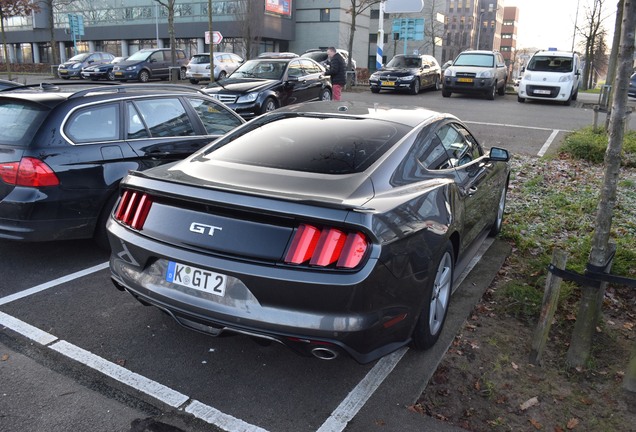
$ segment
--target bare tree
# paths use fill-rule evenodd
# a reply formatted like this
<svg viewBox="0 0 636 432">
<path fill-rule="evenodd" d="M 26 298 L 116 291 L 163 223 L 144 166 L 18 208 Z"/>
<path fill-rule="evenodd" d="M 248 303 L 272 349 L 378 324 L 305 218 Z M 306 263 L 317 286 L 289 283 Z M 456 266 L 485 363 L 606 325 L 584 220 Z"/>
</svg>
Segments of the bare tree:
<svg viewBox="0 0 636 432">
<path fill-rule="evenodd" d="M 346 70 L 351 70 L 352 66 L 351 61 L 353 57 L 353 49 L 354 39 L 356 28 L 357 17 L 365 12 L 369 9 L 374 5 L 381 3 L 381 0 L 350 0 L 350 6 L 347 10 L 346 13 L 351 15 L 351 22 L 350 26 L 349 39 L 347 47 L 349 54 Z"/>
<path fill-rule="evenodd" d="M 617 188 L 621 165 L 621 154 L 625 129 L 629 81 L 631 76 L 635 42 L 636 20 L 636 0 L 624 0 L 624 6 L 620 50 L 616 80 L 616 90 L 613 94 L 609 133 L 608 146 L 605 155 L 605 169 L 603 185 L 600 193 L 596 213 L 596 220 L 591 249 L 587 265 L 588 269 L 602 272 L 607 269 L 608 260 L 611 266 L 612 249 L 610 237 L 614 208 L 617 202 Z M 571 367 L 583 366 L 589 357 L 591 349 L 591 341 L 599 318 L 604 295 L 603 288 L 583 286 L 578 314 L 567 355 L 567 362 Z M 625 387 L 633 386 L 636 390 L 636 367 L 633 360 L 630 366 L 631 384 L 626 377 Z"/>
<path fill-rule="evenodd" d="M 4 23 L 5 19 L 16 17 L 25 17 L 30 15 L 34 11 L 40 10 L 38 6 L 34 4 L 32 4 L 30 0 L 0 0 L 0 29 L 2 37 L 2 42 L 4 50 L 4 56 L 7 69 L 8 79 L 11 80 L 11 60 L 8 55 L 8 51 L 5 30 Z"/>
<path fill-rule="evenodd" d="M 424 47 L 430 45 L 431 49 L 431 55 L 435 57 L 436 51 L 436 41 L 441 38 L 443 38 L 444 32 L 444 21 L 440 22 L 437 18 L 438 14 L 443 7 L 445 7 L 446 2 L 442 0 L 428 0 L 425 4 L 423 11 L 425 19 L 425 26 L 424 30 L 425 42 Z"/>
<path fill-rule="evenodd" d="M 605 0 L 593 0 L 591 6 L 586 7 L 585 16 L 585 23 L 583 27 L 577 29 L 580 35 L 583 37 L 585 65 L 583 73 L 583 88 L 587 89 L 591 87 L 592 77 L 594 73 L 594 60 L 598 51 L 603 47 L 606 47 L 605 43 L 601 41 L 606 37 L 606 32 L 602 25 L 603 20 L 602 16 Z"/>
<path fill-rule="evenodd" d="M 244 57 L 248 59 L 257 56 L 261 38 L 263 21 L 262 18 L 264 11 L 262 2 L 257 2 L 248 0 L 244 0 L 239 2 L 235 12 L 236 22 L 239 24 L 243 41 Z"/>
<path fill-rule="evenodd" d="M 171 55 L 172 61 L 172 66 L 176 66 L 176 42 L 174 22 L 175 12 L 175 0 L 154 0 L 167 10 L 168 14 L 168 30 L 170 42 Z"/>
</svg>

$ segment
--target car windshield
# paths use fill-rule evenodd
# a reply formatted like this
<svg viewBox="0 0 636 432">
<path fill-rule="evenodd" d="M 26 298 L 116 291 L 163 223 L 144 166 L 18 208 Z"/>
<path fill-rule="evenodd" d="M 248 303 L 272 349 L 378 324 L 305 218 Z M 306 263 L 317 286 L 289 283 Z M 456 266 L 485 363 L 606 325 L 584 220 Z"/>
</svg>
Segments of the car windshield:
<svg viewBox="0 0 636 432">
<path fill-rule="evenodd" d="M 486 67 L 494 67 L 494 56 L 490 54 L 472 54 L 466 53 L 464 54 L 460 54 L 452 66 L 463 66 Z"/>
<path fill-rule="evenodd" d="M 400 57 L 395 57 L 385 66 L 390 67 L 400 67 L 413 68 L 417 68 L 421 67 L 421 58 L 417 57 L 410 57 L 398 56 Z"/>
<path fill-rule="evenodd" d="M 281 80 L 286 69 L 287 61 L 278 61 L 269 59 L 267 60 L 249 60 L 243 64 L 231 74 L 231 78 L 259 78 L 266 79 Z"/>
<path fill-rule="evenodd" d="M 557 72 L 571 72 L 573 69 L 573 58 L 565 56 L 560 57 L 558 56 L 534 56 L 530 61 L 526 69 L 530 71 Z"/>
<path fill-rule="evenodd" d="M 130 61 L 139 61 L 146 60 L 152 52 L 144 51 L 138 51 L 127 58 Z"/>
<path fill-rule="evenodd" d="M 194 55 L 190 61 L 191 64 L 209 64 L 210 62 L 210 56 L 208 55 Z"/>
<path fill-rule="evenodd" d="M 82 62 L 91 54 L 87 53 L 82 53 L 84 54 L 79 54 L 70 58 L 68 61 L 71 62 Z"/>
<path fill-rule="evenodd" d="M 18 101 L 4 100 L 0 100 L 0 118 L 2 118 L 3 126 L 0 130 L 0 145 L 8 145 L 14 147 L 23 147 L 27 145 L 40 126 L 47 110 L 39 106 Z"/>
<path fill-rule="evenodd" d="M 222 141 L 218 147 L 213 147 L 202 156 L 211 160 L 289 170 L 325 174 L 350 174 L 364 171 L 405 135 L 411 130 L 401 125 L 370 119 L 352 119 L 304 116 L 285 119 L 268 123 L 242 135 L 231 141 Z"/>
</svg>

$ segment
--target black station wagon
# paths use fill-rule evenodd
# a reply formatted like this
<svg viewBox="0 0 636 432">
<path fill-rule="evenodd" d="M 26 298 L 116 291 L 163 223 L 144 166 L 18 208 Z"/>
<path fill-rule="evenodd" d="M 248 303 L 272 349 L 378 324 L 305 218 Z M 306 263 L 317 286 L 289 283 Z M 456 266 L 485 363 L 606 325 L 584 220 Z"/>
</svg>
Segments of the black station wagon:
<svg viewBox="0 0 636 432">
<path fill-rule="evenodd" d="M 190 87 L 171 85 L 65 85 L 42 85 L 39 87 L 28 86 L 0 91 L 0 239 L 39 241 L 96 237 L 97 242 L 106 245 L 105 221 L 118 195 L 119 181 L 131 170 L 141 170 L 184 158 L 245 121 L 218 101 Z"/>
</svg>

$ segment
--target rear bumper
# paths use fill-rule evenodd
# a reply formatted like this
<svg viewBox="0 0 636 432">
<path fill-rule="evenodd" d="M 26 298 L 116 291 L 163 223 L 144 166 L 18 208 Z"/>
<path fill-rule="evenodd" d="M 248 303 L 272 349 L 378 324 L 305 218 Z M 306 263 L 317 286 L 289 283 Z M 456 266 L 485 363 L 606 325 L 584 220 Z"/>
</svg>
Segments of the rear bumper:
<svg viewBox="0 0 636 432">
<path fill-rule="evenodd" d="M 371 260 L 358 272 L 339 275 L 281 267 L 259 263 L 249 263 L 181 249 L 143 237 L 111 220 L 108 225 L 112 253 L 110 263 L 112 278 L 118 288 L 126 290 L 143 303 L 155 306 L 165 311 L 181 325 L 216 337 L 225 332 L 244 334 L 280 343 L 299 353 L 310 355 L 317 348 L 347 353 L 360 363 L 368 363 L 385 355 L 410 342 L 410 336 L 419 314 L 417 282 L 411 277 L 399 280 L 383 265 L 376 260 Z M 226 275 L 227 283 L 225 295 L 221 297 L 165 281 L 169 259 Z"/>
</svg>

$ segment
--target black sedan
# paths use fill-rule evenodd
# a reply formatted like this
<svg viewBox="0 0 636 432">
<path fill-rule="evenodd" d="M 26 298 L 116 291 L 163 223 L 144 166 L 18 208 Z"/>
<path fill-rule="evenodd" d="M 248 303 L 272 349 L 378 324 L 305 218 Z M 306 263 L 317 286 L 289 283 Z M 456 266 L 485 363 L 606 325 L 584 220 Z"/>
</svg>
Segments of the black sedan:
<svg viewBox="0 0 636 432">
<path fill-rule="evenodd" d="M 509 173 L 508 151 L 495 147 L 486 153 L 460 120 L 452 116 L 419 108 L 401 109 L 357 103 L 314 102 L 284 108 L 252 120 L 181 162 L 131 174 L 123 181 L 121 198 L 107 225 L 112 251 L 110 266 L 115 287 L 129 292 L 144 304 L 160 308 L 186 327 L 215 336 L 230 332 L 282 343 L 300 353 L 330 360 L 345 352 L 361 363 L 372 361 L 407 344 L 424 349 L 433 345 L 439 337 L 447 313 L 454 280 L 472 257 L 469 252 L 489 234 L 496 234 L 502 226 Z"/>
<path fill-rule="evenodd" d="M 243 117 L 248 119 L 287 105 L 314 100 L 330 100 L 332 92 L 331 80 L 325 76 L 325 69 L 316 62 L 308 58 L 302 58 L 287 56 L 277 56 L 269 55 L 245 62 L 226 79 L 211 83 L 204 91 L 227 105 Z"/>
<path fill-rule="evenodd" d="M 410 92 L 412 94 L 417 95 L 421 89 L 430 88 L 437 90 L 441 88 L 442 80 L 441 69 L 438 62 L 433 56 L 427 55 L 396 55 L 383 67 L 374 73 L 369 78 L 370 90 L 374 93 L 378 93 L 382 90 L 386 90 L 397 91 L 401 90 Z"/>
</svg>

